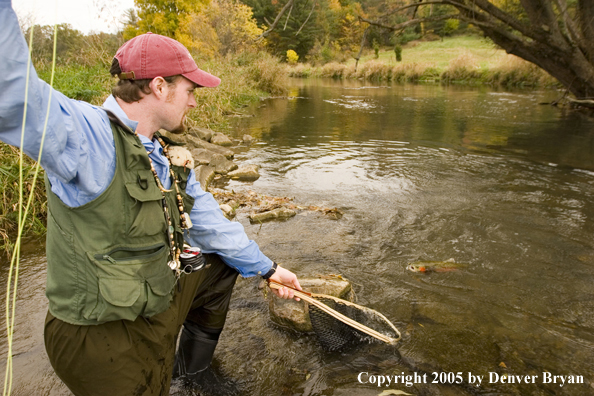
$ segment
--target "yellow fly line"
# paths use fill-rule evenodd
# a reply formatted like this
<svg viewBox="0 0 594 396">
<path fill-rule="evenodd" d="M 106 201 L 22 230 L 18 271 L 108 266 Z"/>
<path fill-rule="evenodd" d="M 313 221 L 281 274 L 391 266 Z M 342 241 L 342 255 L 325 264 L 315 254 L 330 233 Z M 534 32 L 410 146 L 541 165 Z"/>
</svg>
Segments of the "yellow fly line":
<svg viewBox="0 0 594 396">
<path fill-rule="evenodd" d="M 38 156 L 33 177 L 32 184 L 26 207 L 23 209 L 23 192 L 24 188 L 23 171 L 23 162 L 24 154 L 22 149 L 24 142 L 25 127 L 27 112 L 29 86 L 31 65 L 32 61 L 31 57 L 33 44 L 33 37 L 34 25 L 30 30 L 29 48 L 25 89 L 25 95 L 21 137 L 19 159 L 19 202 L 18 225 L 17 235 L 14 248 L 11 259 L 7 282 L 6 299 L 6 312 L 5 312 L 7 331 L 7 342 L 8 346 L 6 367 L 3 396 L 8 396 L 11 394 L 13 379 L 12 352 L 18 281 L 21 243 L 22 239 L 22 235 L 29 210 L 33 200 L 35 187 L 40 169 L 40 164 L 49 117 L 52 95 L 52 90 L 50 89 L 46 115 L 44 123 Z M 50 81 L 50 88 L 52 87 L 55 73 L 57 41 L 57 25 L 54 25 L 52 67 Z M 14 275 L 14 285 L 11 283 Z"/>
</svg>

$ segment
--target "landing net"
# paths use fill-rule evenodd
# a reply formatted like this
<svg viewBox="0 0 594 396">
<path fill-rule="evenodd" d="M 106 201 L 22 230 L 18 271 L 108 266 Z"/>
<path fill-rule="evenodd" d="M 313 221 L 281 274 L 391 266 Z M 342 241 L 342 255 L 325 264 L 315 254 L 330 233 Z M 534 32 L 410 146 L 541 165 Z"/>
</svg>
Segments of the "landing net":
<svg viewBox="0 0 594 396">
<path fill-rule="evenodd" d="M 294 292 L 295 296 L 301 298 L 309 304 L 309 315 L 314 332 L 323 348 L 329 351 L 337 351 L 350 344 L 355 344 L 377 340 L 390 344 L 395 344 L 400 340 L 401 335 L 397 328 L 382 314 L 372 309 L 358 305 L 342 299 L 322 294 L 309 293 L 297 290 L 289 286 L 281 284 L 269 279 L 269 287 L 273 289 L 279 289 L 283 287 L 291 288 Z"/>
</svg>

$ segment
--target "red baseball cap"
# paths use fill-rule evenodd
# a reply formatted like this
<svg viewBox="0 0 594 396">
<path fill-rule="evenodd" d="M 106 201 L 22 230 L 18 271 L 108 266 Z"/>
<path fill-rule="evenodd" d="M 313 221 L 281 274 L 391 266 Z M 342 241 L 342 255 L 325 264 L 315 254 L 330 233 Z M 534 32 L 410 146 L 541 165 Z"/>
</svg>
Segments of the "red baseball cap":
<svg viewBox="0 0 594 396">
<path fill-rule="evenodd" d="M 219 78 L 199 69 L 189 52 L 182 44 L 171 38 L 150 32 L 138 36 L 126 42 L 117 52 L 115 56 L 119 63 L 122 72 L 119 76 L 120 79 L 151 79 L 159 76 L 166 77 L 177 75 L 181 75 L 200 86 L 207 87 L 216 87 L 222 82 Z"/>
</svg>

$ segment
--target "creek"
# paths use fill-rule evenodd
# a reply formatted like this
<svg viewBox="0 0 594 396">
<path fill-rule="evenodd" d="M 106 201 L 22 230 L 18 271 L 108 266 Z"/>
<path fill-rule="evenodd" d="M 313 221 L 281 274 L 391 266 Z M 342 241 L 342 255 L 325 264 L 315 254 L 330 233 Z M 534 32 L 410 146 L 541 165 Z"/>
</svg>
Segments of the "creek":
<svg viewBox="0 0 594 396">
<path fill-rule="evenodd" d="M 222 184 L 226 189 L 292 197 L 296 204 L 339 208 L 345 216 L 335 221 L 317 212 L 303 211 L 287 221 L 251 225 L 245 216 L 237 217 L 264 253 L 304 278 L 336 273 L 352 281 L 359 303 L 381 312 L 401 330 L 404 339 L 395 347 L 372 343 L 333 353 L 323 352 L 313 335 L 295 333 L 272 324 L 268 317 L 268 307 L 255 278 L 238 280 L 225 330 L 215 356 L 215 364 L 242 387 L 244 395 L 292 395 L 375 396 L 389 389 L 416 395 L 594 395 L 594 128 L 594 120 L 576 112 L 568 112 L 538 103 L 553 101 L 560 92 L 523 90 L 505 91 L 486 87 L 372 84 L 356 81 L 294 80 L 288 98 L 266 99 L 247 112 L 255 116 L 238 119 L 234 131 L 237 138 L 248 132 L 258 140 L 251 148 L 236 155 L 239 163 L 260 163 L 261 178 L 252 183 L 233 181 Z M 22 263 L 14 351 L 14 395 L 69 395 L 48 364 L 43 347 L 45 260 L 41 246 L 27 245 Z M 407 264 L 418 260 L 443 261 L 451 259 L 464 265 L 455 271 L 423 274 L 406 270 Z M 379 376 L 391 376 L 392 385 L 377 387 Z M 5 289 L 7 265 L 2 263 L 0 289 Z M 172 395 L 193 394 L 173 386 Z M 582 380 L 583 384 L 569 384 L 568 377 Z M 470 381 L 482 375 L 480 387 Z M 416 383 L 407 387 L 407 375 Z M 464 380 L 456 385 L 458 372 Z"/>
</svg>

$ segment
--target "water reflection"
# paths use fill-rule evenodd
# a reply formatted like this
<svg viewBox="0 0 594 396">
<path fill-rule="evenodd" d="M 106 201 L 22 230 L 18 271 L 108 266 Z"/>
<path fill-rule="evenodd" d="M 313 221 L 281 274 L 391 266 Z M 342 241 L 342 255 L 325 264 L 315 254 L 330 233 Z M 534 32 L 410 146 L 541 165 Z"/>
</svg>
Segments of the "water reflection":
<svg viewBox="0 0 594 396">
<path fill-rule="evenodd" d="M 372 368 L 376 359 L 391 361 L 387 370 L 438 371 L 535 375 L 547 372 L 583 375 L 587 383 L 567 388 L 546 384 L 487 384 L 480 389 L 458 388 L 451 394 L 489 393 L 538 395 L 545 394 L 587 395 L 592 393 L 594 338 L 594 288 L 594 247 L 592 241 L 594 206 L 593 122 L 579 114 L 564 112 L 538 103 L 554 100 L 556 92 L 498 92 L 483 88 L 428 86 L 356 86 L 349 82 L 298 82 L 300 88 L 294 99 L 265 101 L 254 118 L 242 121 L 238 134 L 251 133 L 260 137 L 263 143 L 245 154 L 245 160 L 263 164 L 263 176 L 249 188 L 273 194 L 293 196 L 300 202 L 342 207 L 347 212 L 341 221 L 329 224 L 322 219 L 297 219 L 281 224 L 248 227 L 268 254 L 288 262 L 301 274 L 338 273 L 355 281 L 360 301 L 386 314 L 407 331 L 397 356 L 386 351 L 359 351 L 354 356 Z M 304 364 L 351 373 L 350 379 L 330 380 L 325 373 L 324 390 L 304 394 L 348 394 L 366 389 L 356 382 L 350 362 L 339 365 L 328 357 Z M 418 260 L 450 260 L 469 264 L 457 272 L 427 275 L 406 272 L 406 263 Z M 411 390 L 424 394 L 447 394 L 448 390 L 433 386 L 416 386 Z M 231 182 L 230 188 L 246 188 L 241 183 Z"/>
<path fill-rule="evenodd" d="M 563 165 L 583 169 L 594 170 L 593 154 L 592 121 L 579 114 L 562 112 L 540 103 L 552 101 L 559 96 L 557 92 L 496 92 L 488 88 L 448 87 L 432 85 L 353 86 L 357 82 L 323 82 L 324 89 L 317 89 L 311 81 L 297 81 L 301 89 L 287 100 L 270 100 L 262 103 L 256 118 L 249 121 L 249 131 L 256 136 L 279 145 L 293 145 L 299 141 L 308 146 L 335 140 L 364 141 L 371 139 L 392 141 L 439 142 L 442 147 L 452 147 L 489 152 L 503 152 L 525 156 L 536 161 Z M 289 127 L 290 133 L 284 132 Z"/>
</svg>

